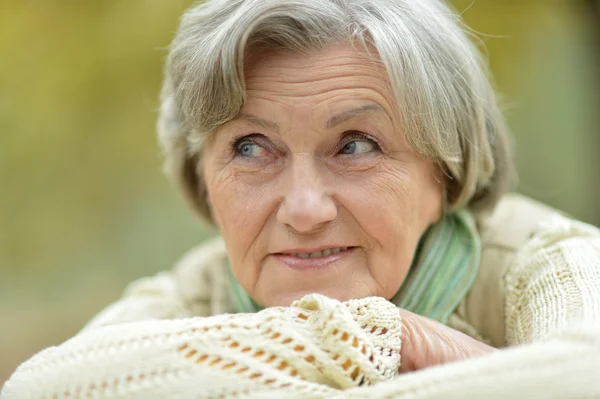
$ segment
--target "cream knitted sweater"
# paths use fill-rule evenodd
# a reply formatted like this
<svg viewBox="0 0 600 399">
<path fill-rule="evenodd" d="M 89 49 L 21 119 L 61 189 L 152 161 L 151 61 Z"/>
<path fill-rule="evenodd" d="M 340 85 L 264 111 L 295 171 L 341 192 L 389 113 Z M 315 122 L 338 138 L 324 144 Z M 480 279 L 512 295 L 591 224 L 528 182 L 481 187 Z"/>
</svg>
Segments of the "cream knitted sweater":
<svg viewBox="0 0 600 399">
<path fill-rule="evenodd" d="M 482 357 L 399 375 L 402 322 L 395 306 L 380 298 L 366 298 L 343 303 L 318 295 L 310 295 L 286 308 L 270 308 L 256 314 L 223 314 L 233 311 L 222 265 L 225 255 L 223 243 L 217 239 L 192 252 L 173 270 L 132 284 L 123 298 L 96 317 L 80 334 L 59 346 L 42 351 L 17 369 L 0 394 L 0 398 L 231 398 L 235 397 L 362 398 L 600 398 L 600 231 L 590 226 L 569 219 L 519 197 L 506 198 L 492 217 L 481 219 L 480 228 L 484 245 L 481 268 L 470 294 L 465 298 L 447 324 L 492 345 L 507 348 Z"/>
</svg>

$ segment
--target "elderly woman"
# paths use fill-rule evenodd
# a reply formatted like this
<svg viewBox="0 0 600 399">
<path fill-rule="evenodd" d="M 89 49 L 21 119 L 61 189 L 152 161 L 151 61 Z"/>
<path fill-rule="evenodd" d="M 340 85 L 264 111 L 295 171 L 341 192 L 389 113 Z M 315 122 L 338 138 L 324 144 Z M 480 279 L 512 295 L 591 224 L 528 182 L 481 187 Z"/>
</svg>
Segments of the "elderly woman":
<svg viewBox="0 0 600 399">
<path fill-rule="evenodd" d="M 159 127 L 167 169 L 197 213 L 215 223 L 222 235 L 187 254 L 173 270 L 131 284 L 123 298 L 92 320 L 80 334 L 60 346 L 47 349 L 23 364 L 6 384 L 2 398 L 214 398 L 218 397 L 493 398 L 518 397 L 563 398 L 600 397 L 600 232 L 533 201 L 505 193 L 511 166 L 505 126 L 480 58 L 461 29 L 456 16 L 437 0 L 210 0 L 186 12 L 168 57 Z"/>
</svg>

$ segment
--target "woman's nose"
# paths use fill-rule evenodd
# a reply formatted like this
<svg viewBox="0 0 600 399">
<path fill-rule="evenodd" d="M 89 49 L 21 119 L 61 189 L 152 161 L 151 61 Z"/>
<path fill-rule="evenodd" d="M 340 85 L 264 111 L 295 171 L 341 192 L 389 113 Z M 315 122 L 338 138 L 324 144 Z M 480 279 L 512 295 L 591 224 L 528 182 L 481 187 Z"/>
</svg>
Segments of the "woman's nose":
<svg viewBox="0 0 600 399">
<path fill-rule="evenodd" d="M 280 223 L 284 223 L 290 228 L 301 233 L 305 233 L 313 231 L 322 227 L 333 220 L 337 217 L 337 207 L 333 199 L 327 191 L 323 182 L 323 176 L 320 176 L 316 167 L 309 162 L 303 162 L 294 165 L 283 200 L 277 213 L 277 218 Z"/>
</svg>

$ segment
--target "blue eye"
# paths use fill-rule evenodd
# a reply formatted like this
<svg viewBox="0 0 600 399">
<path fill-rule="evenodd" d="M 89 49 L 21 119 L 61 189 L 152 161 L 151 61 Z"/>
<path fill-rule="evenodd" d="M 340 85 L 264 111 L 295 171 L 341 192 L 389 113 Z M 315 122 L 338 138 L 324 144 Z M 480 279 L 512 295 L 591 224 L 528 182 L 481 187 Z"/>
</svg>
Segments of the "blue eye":
<svg viewBox="0 0 600 399">
<path fill-rule="evenodd" d="M 258 156 L 262 147 L 258 146 L 257 144 L 251 143 L 242 143 L 239 149 L 239 154 L 246 157 L 251 157 Z"/>
<path fill-rule="evenodd" d="M 233 146 L 234 152 L 238 155 L 242 157 L 250 158 L 254 158 L 264 156 L 266 151 L 262 146 L 254 142 L 253 138 L 249 138 L 248 136 L 243 138 L 236 141 Z"/>
<path fill-rule="evenodd" d="M 363 154 L 368 153 L 373 151 L 377 149 L 377 144 L 371 140 L 367 139 L 357 140 L 351 141 L 344 145 L 340 152 L 345 155 L 350 155 Z"/>
</svg>

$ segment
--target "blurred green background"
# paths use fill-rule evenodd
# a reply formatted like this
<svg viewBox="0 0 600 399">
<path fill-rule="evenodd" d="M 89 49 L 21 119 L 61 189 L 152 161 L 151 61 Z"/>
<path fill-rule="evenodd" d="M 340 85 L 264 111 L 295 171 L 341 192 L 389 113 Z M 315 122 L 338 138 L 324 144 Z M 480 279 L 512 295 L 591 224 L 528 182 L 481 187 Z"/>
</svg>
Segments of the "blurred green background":
<svg viewBox="0 0 600 399">
<path fill-rule="evenodd" d="M 181 13 L 192 1 L 176 0 L 117 0 L 95 1 L 61 0 L 2 0 L 0 7 L 0 324 L 0 385 L 21 362 L 45 346 L 56 344 L 75 334 L 90 317 L 119 296 L 128 281 L 170 267 L 180 255 L 212 232 L 193 219 L 160 172 L 160 154 L 155 139 L 155 120 L 165 46 L 169 43 Z M 500 93 L 508 106 L 506 114 L 514 131 L 520 177 L 519 190 L 592 223 L 600 225 L 600 36 L 597 17 L 589 0 L 455 0 L 467 24 L 481 33 Z"/>
</svg>

